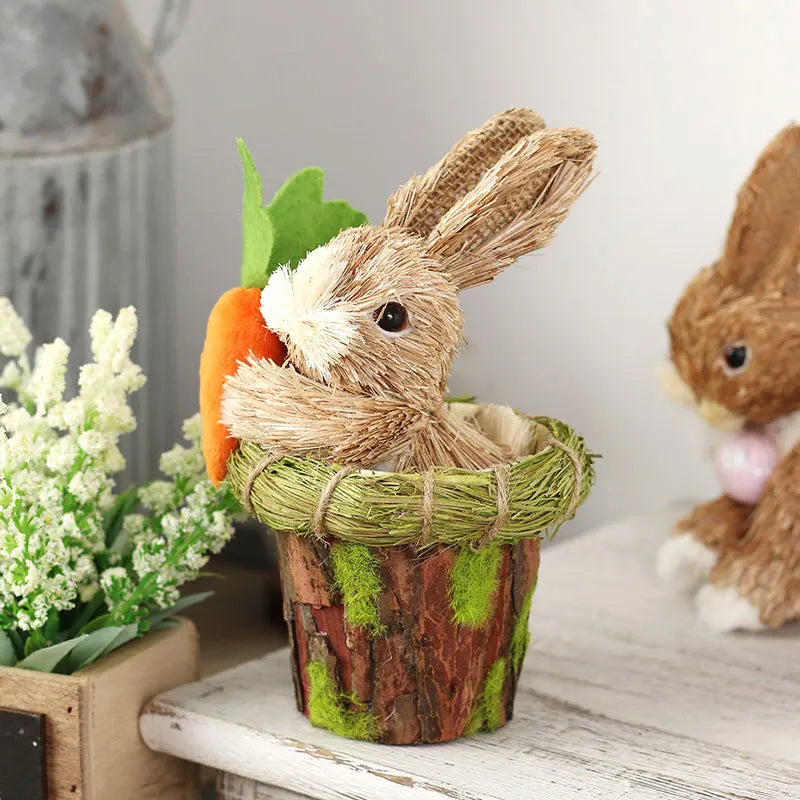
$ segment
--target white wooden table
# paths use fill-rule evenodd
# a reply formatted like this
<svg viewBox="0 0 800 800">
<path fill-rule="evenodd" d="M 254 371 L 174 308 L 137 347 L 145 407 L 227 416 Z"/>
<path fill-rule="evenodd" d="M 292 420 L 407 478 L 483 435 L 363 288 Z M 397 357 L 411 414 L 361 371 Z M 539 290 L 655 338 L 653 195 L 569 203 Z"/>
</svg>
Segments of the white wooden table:
<svg viewBox="0 0 800 800">
<path fill-rule="evenodd" d="M 223 797 L 251 800 L 303 796 L 325 800 L 559 800 L 573 798 L 620 800 L 654 798 L 763 800 L 800 799 L 800 625 L 774 633 L 723 635 L 706 630 L 694 617 L 690 600 L 659 584 L 654 574 L 654 555 L 675 514 L 666 512 L 608 526 L 545 550 L 531 620 L 532 644 L 523 673 L 513 721 L 502 730 L 446 744 L 399 748 L 349 741 L 314 728 L 296 711 L 286 650 L 159 696 L 140 720 L 143 735 L 149 746 L 226 772 Z"/>
</svg>

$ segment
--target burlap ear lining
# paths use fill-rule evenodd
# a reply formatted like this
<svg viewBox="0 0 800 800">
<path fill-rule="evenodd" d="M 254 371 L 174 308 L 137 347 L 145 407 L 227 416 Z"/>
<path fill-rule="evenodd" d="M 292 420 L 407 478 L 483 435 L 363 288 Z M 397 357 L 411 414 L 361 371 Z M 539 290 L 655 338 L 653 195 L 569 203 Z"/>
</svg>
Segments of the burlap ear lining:
<svg viewBox="0 0 800 800">
<path fill-rule="evenodd" d="M 475 186 L 485 172 L 522 138 L 542 128 L 543 124 L 531 124 L 530 118 L 521 119 L 511 116 L 497 118 L 490 129 L 474 132 L 456 145 L 455 149 L 445 157 L 446 169 L 442 170 L 429 190 L 429 194 L 416 210 L 420 215 L 408 227 L 420 236 L 427 236 L 438 223 L 443 213 Z M 436 167 L 442 167 L 441 161 Z"/>
<path fill-rule="evenodd" d="M 471 550 L 477 551 L 494 541 L 507 519 L 509 511 L 508 502 L 509 465 L 505 464 L 493 467 L 496 485 L 497 516 L 482 537 L 468 544 Z M 420 511 L 421 521 L 421 535 L 419 545 L 421 549 L 436 543 L 433 521 L 435 514 L 435 470 L 429 469 L 423 475 L 423 488 Z M 333 475 L 321 492 L 312 519 L 312 529 L 316 537 L 323 541 L 326 537 L 325 519 L 331 499 L 339 483 L 348 475 L 356 471 L 355 467 L 343 466 Z M 571 461 L 575 478 L 569 507 L 557 522 L 556 527 L 573 516 L 579 502 L 583 483 L 583 470 L 577 453 L 567 445 L 552 436 L 542 443 L 541 449 L 552 446 L 564 452 Z M 242 500 L 246 511 L 251 515 L 256 515 L 250 499 L 256 479 L 277 459 L 268 452 L 251 470 L 243 487 Z"/>
</svg>

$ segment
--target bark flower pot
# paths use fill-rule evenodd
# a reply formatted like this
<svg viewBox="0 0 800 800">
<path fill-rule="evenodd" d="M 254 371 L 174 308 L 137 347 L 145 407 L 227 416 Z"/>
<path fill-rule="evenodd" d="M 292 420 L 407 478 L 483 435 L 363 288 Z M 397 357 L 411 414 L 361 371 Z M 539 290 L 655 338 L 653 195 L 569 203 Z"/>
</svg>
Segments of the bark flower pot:
<svg viewBox="0 0 800 800">
<path fill-rule="evenodd" d="M 458 559 L 455 549 L 439 546 L 421 555 L 410 547 L 378 547 L 374 554 L 383 588 L 378 602 L 380 627 L 377 631 L 350 623 L 333 572 L 330 547 L 286 532 L 278 535 L 285 614 L 289 630 L 298 707 L 313 723 L 344 735 L 392 744 L 447 741 L 481 729 L 494 730 L 511 718 L 517 680 L 527 644 L 528 609 L 539 565 L 539 543 L 535 539 L 498 547 L 499 572 L 496 588 L 488 596 L 490 610 L 487 619 L 478 626 L 455 622 L 449 578 Z"/>
<path fill-rule="evenodd" d="M 9 737 L 0 749 L 0 796 L 5 800 L 181 800 L 194 800 L 199 792 L 195 765 L 149 750 L 139 736 L 138 719 L 141 708 L 153 695 L 198 678 L 198 643 L 196 630 L 190 621 L 182 619 L 177 627 L 149 634 L 115 651 L 94 664 L 71 675 L 48 674 L 20 668 L 0 668 L 0 725 L 5 721 Z"/>
<path fill-rule="evenodd" d="M 285 619 L 289 629 L 297 706 L 314 724 L 348 737 L 390 744 L 441 742 L 504 725 L 512 716 L 515 690 L 528 642 L 528 616 L 539 567 L 539 539 L 573 514 L 593 483 L 592 457 L 577 434 L 555 420 L 537 418 L 529 422 L 534 428 L 530 455 L 499 470 L 444 469 L 422 474 L 348 471 L 308 459 L 284 459 L 270 463 L 259 446 L 243 442 L 227 463 L 230 484 L 258 518 L 277 531 Z"/>
</svg>

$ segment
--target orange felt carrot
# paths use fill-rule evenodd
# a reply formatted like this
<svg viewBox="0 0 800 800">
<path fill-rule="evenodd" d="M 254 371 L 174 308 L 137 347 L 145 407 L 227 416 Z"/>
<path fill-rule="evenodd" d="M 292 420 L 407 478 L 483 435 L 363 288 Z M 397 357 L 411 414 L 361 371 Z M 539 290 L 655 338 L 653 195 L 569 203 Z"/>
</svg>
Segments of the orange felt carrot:
<svg viewBox="0 0 800 800">
<path fill-rule="evenodd" d="M 235 373 L 239 363 L 251 355 L 270 359 L 279 364 L 283 362 L 287 351 L 279 338 L 266 327 L 259 308 L 261 290 L 257 288 L 234 288 L 222 295 L 210 313 L 204 347 L 200 363 L 200 402 L 203 450 L 209 477 L 216 486 L 225 478 L 227 460 L 238 444 L 221 422 L 221 412 L 224 382 L 227 376 Z"/>
</svg>

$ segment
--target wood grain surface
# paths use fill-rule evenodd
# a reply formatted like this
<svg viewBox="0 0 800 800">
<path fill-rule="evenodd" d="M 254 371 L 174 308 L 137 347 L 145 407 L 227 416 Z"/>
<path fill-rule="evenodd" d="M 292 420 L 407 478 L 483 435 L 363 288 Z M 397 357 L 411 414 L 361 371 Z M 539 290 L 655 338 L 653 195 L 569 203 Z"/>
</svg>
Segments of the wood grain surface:
<svg viewBox="0 0 800 800">
<path fill-rule="evenodd" d="M 180 626 L 152 634 L 122 647 L 97 663 L 72 675 L 55 675 L 15 668 L 0 668 L 0 707 L 45 715 L 47 790 L 48 800 L 193 800 L 197 791 L 197 770 L 194 765 L 150 750 L 141 741 L 136 721 L 142 706 L 152 697 L 170 687 L 198 678 L 197 636 L 193 625 L 185 620 Z"/>
<path fill-rule="evenodd" d="M 690 599 L 659 583 L 653 570 L 656 550 L 682 509 L 616 523 L 544 551 L 531 619 L 532 644 L 522 676 L 513 720 L 501 730 L 446 744 L 411 747 L 389 747 L 345 740 L 313 728 L 296 710 L 287 650 L 158 697 L 140 723 L 144 738 L 151 746 L 269 786 L 323 800 L 424 800 L 428 799 L 501 800 L 587 798 L 594 800 L 744 800 L 799 800 L 800 791 L 800 625 L 772 633 L 721 635 L 705 629 L 694 613 Z"/>
</svg>

